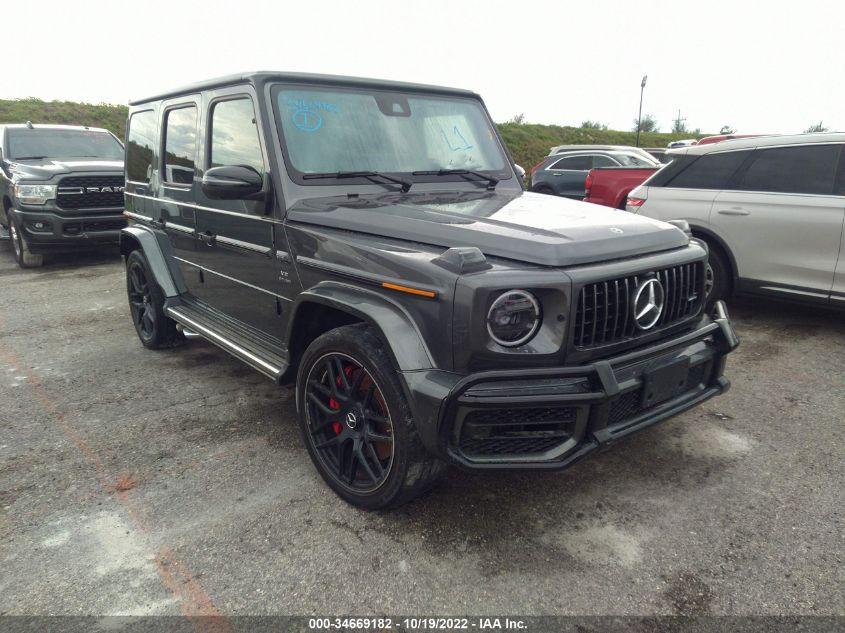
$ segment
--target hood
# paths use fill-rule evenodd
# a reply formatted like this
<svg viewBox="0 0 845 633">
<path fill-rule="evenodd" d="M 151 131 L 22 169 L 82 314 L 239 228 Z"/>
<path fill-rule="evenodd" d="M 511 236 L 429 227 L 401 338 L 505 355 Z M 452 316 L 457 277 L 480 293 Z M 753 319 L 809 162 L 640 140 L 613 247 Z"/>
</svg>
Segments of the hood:
<svg viewBox="0 0 845 633">
<path fill-rule="evenodd" d="M 7 165 L 10 172 L 19 179 L 49 180 L 57 175 L 74 173 L 74 174 L 90 172 L 111 172 L 122 173 L 124 168 L 123 161 L 88 159 L 71 160 L 37 159 L 38 160 L 7 161 Z"/>
<path fill-rule="evenodd" d="M 426 192 L 402 194 L 393 193 L 308 199 L 297 202 L 287 212 L 287 220 L 424 243 L 444 247 L 476 246 L 486 255 L 549 266 L 572 266 L 642 255 L 687 246 L 688 238 L 683 231 L 669 224 L 607 207 L 536 193 L 510 190 L 501 192 Z"/>
</svg>

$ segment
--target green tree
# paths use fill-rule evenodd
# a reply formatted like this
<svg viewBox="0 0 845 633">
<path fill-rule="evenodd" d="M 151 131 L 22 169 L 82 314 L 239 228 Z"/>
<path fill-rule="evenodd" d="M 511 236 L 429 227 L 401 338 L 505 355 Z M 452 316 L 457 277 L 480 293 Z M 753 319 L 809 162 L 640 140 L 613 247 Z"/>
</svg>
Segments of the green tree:
<svg viewBox="0 0 845 633">
<path fill-rule="evenodd" d="M 642 117 L 640 125 L 640 132 L 658 132 L 659 128 L 658 122 L 653 115 L 647 114 Z M 636 132 L 638 128 L 638 120 L 634 119 L 633 123 L 634 123 L 633 131 Z"/>
<path fill-rule="evenodd" d="M 816 133 L 827 132 L 828 128 L 824 126 L 822 121 L 819 121 L 819 123 L 812 125 L 805 130 L 805 133 Z"/>
<path fill-rule="evenodd" d="M 608 125 L 595 121 L 590 120 L 586 120 L 582 122 L 580 127 L 583 129 L 604 130 L 608 129 Z"/>
<path fill-rule="evenodd" d="M 525 115 L 524 113 L 520 113 L 515 115 L 507 122 L 520 125 L 525 123 Z"/>
</svg>

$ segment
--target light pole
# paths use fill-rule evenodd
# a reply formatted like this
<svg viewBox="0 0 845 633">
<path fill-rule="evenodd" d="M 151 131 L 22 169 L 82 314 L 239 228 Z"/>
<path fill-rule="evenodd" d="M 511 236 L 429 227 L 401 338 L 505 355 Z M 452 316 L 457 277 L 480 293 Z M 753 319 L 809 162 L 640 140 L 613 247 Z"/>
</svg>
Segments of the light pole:
<svg viewBox="0 0 845 633">
<path fill-rule="evenodd" d="M 639 147 L 640 134 L 641 128 L 642 106 L 644 89 L 646 85 L 647 79 L 647 75 L 644 75 L 641 82 L 641 93 L 639 107 L 637 131 L 636 146 Z"/>
</svg>

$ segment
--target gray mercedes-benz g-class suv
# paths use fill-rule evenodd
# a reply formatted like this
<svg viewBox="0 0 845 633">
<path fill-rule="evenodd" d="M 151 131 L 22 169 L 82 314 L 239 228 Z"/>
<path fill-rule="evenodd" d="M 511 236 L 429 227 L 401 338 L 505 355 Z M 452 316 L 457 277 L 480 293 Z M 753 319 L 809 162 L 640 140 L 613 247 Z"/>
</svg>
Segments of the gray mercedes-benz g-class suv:
<svg viewBox="0 0 845 633">
<path fill-rule="evenodd" d="M 124 149 L 118 138 L 105 129 L 62 125 L 34 125 L 30 122 L 24 124 L 0 124 L 0 226 L 9 233 L 16 262 L 24 268 L 41 266 L 45 253 L 65 252 L 119 243 L 119 231 L 128 224 L 123 216 L 123 161 Z"/>
<path fill-rule="evenodd" d="M 704 314 L 706 248 L 677 226 L 583 203 L 525 192 L 507 151 L 479 96 L 469 91 L 394 82 L 302 74 L 262 72 L 200 83 L 131 103 L 126 142 L 126 215 L 134 223 L 121 234 L 131 315 L 142 344 L 150 348 L 172 347 L 185 336 L 202 336 L 281 384 L 295 382 L 299 424 L 308 451 L 320 475 L 344 500 L 369 509 L 398 505 L 428 490 L 447 462 L 473 469 L 561 469 L 612 441 L 697 405 L 729 387 L 723 373 L 727 355 L 738 344 L 722 302 L 712 315 Z"/>
</svg>

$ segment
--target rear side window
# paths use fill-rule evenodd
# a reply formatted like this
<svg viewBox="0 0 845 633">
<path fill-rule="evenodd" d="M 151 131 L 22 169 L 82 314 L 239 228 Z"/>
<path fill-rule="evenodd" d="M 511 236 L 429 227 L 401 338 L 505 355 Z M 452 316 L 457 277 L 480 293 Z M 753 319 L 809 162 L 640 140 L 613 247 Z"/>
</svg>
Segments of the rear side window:
<svg viewBox="0 0 845 633">
<path fill-rule="evenodd" d="M 242 165 L 252 167 L 260 173 L 264 173 L 264 164 L 252 102 L 247 98 L 220 102 L 214 105 L 211 118 L 210 166 L 214 167 L 228 165 Z"/>
<path fill-rule="evenodd" d="M 194 105 L 193 106 L 171 110 L 166 114 L 165 129 L 164 181 L 171 183 L 189 185 L 193 183 L 196 167 L 196 152 L 197 136 L 196 132 L 197 122 L 197 109 Z"/>
<path fill-rule="evenodd" d="M 153 110 L 134 113 L 130 118 L 126 154 L 126 166 L 127 180 L 144 183 L 149 183 L 153 161 L 154 149 L 156 142 L 156 117 Z"/>
<path fill-rule="evenodd" d="M 570 156 L 562 159 L 553 164 L 549 169 L 558 170 L 589 170 L 593 168 L 593 156 L 586 156 L 580 155 L 578 156 Z"/>
<path fill-rule="evenodd" d="M 841 145 L 808 145 L 804 146 L 784 147 L 757 150 L 750 164 L 736 189 L 749 191 L 829 195 L 833 193 L 834 184 L 840 149 Z"/>
<path fill-rule="evenodd" d="M 693 162 L 665 185 L 674 188 L 709 189 L 725 189 L 731 177 L 750 154 L 751 150 L 713 153 L 703 155 Z"/>
<path fill-rule="evenodd" d="M 609 167 L 615 167 L 619 165 L 616 162 L 610 158 L 606 156 L 598 155 L 593 156 L 593 161 L 592 168 Z"/>
</svg>

